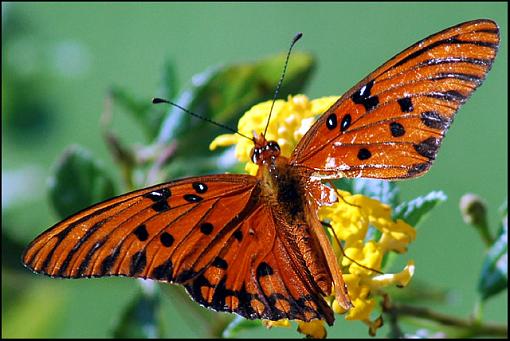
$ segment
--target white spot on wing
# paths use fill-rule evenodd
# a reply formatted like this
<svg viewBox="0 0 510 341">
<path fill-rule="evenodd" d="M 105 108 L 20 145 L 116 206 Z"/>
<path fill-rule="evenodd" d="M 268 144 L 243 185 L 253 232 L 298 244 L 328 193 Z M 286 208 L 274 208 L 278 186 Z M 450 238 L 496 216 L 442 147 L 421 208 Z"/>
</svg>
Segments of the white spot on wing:
<svg viewBox="0 0 510 341">
<path fill-rule="evenodd" d="M 328 156 L 325 166 L 325 168 L 335 168 L 336 166 L 336 158 L 332 157 L 330 157 Z"/>
</svg>

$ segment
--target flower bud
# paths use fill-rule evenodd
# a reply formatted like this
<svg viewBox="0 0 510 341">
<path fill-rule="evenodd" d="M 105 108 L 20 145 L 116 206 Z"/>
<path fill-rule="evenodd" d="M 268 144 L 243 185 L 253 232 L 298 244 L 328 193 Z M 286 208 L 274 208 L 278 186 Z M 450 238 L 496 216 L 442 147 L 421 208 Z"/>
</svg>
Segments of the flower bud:
<svg viewBox="0 0 510 341">
<path fill-rule="evenodd" d="M 484 200 L 478 196 L 472 193 L 468 193 L 463 196 L 460 200 L 460 209 L 465 223 L 472 225 L 478 226 L 482 226 L 487 225 L 487 213 L 486 204 Z"/>
<path fill-rule="evenodd" d="M 472 225 L 477 229 L 487 246 L 491 245 L 493 240 L 488 227 L 487 216 L 487 206 L 484 200 L 480 197 L 472 193 L 468 193 L 463 196 L 460 201 L 460 209 L 465 223 Z"/>
</svg>

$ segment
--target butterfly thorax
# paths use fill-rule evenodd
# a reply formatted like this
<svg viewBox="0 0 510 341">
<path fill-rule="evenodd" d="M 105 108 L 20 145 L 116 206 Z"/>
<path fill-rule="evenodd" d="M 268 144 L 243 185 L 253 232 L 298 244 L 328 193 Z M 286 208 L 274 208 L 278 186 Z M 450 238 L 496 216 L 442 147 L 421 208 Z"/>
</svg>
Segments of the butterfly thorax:
<svg viewBox="0 0 510 341">
<path fill-rule="evenodd" d="M 291 165 L 288 158 L 279 155 L 279 147 L 275 141 L 266 141 L 266 145 L 256 145 L 252 154 L 252 158 L 258 161 L 259 169 L 257 174 L 262 198 L 272 206 L 273 217 L 277 227 L 277 234 L 293 253 L 293 260 L 295 267 L 301 269 L 303 264 L 308 273 L 301 275 L 309 276 L 320 289 L 324 295 L 330 295 L 332 281 L 325 257 L 311 226 L 314 222 L 318 222 L 315 209 L 309 207 L 314 200 L 307 197 L 310 178 L 302 175 L 300 169 Z"/>
</svg>

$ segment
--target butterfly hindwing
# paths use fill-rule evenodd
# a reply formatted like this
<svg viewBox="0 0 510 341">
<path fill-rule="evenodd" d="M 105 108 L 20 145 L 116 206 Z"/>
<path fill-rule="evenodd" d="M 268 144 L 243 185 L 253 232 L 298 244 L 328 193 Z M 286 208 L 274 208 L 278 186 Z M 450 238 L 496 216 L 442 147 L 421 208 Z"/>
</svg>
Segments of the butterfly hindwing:
<svg viewBox="0 0 510 341">
<path fill-rule="evenodd" d="M 483 81 L 495 58 L 499 42 L 499 31 L 497 25 L 489 20 L 476 20 L 452 27 L 422 40 L 391 59 L 360 82 L 338 100 L 308 131 L 294 151 L 292 160 L 294 164 L 313 169 L 316 173 L 330 177 L 342 176 L 387 179 L 408 178 L 424 174 L 435 158 L 443 137 L 450 125 L 457 110 Z"/>
<path fill-rule="evenodd" d="M 316 287 L 297 264 L 296 260 L 285 245 L 285 237 L 280 234 L 269 207 L 261 204 L 241 222 L 209 267 L 203 268 L 199 274 L 184 284 L 189 294 L 198 302 L 207 307 L 217 310 L 235 312 L 247 318 L 277 320 L 285 318 L 307 321 L 319 318 L 325 319 L 330 325 L 334 321 L 333 312 L 324 300 Z"/>
</svg>

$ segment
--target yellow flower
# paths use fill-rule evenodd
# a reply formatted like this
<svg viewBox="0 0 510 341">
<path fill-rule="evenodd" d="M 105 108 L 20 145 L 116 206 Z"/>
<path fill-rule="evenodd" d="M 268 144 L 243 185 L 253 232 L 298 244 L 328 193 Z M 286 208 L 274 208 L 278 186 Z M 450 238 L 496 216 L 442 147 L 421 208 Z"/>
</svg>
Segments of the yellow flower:
<svg viewBox="0 0 510 341">
<path fill-rule="evenodd" d="M 297 95 L 295 96 L 289 96 L 287 101 L 281 100 L 275 101 L 271 118 L 266 135 L 266 139 L 278 142 L 283 156 L 289 157 L 299 141 L 314 122 L 316 116 L 322 113 L 334 103 L 339 98 L 335 97 L 327 97 L 312 101 L 309 101 L 307 97 L 303 95 Z M 236 157 L 241 162 L 246 163 L 245 169 L 249 174 L 254 175 L 257 173 L 258 166 L 252 163 L 250 159 L 250 153 L 253 146 L 253 142 L 237 134 L 224 134 L 215 138 L 208 147 L 213 150 L 220 146 L 236 145 Z M 267 101 L 254 106 L 241 117 L 238 124 L 238 131 L 247 136 L 253 136 L 253 131 L 259 133 L 264 131 L 267 123 L 267 119 L 271 108 L 272 101 Z"/>
<path fill-rule="evenodd" d="M 385 287 L 396 285 L 400 287 L 407 285 L 414 273 L 414 264 L 411 260 L 401 272 L 394 274 L 382 274 L 383 259 L 389 251 L 400 253 L 405 252 L 409 243 L 416 238 L 416 229 L 401 220 L 393 221 L 391 207 L 374 199 L 358 194 L 337 190 L 339 201 L 331 206 L 321 206 L 318 213 L 321 221 L 327 221 L 331 226 L 333 246 L 338 259 L 353 307 L 346 311 L 331 296 L 332 307 L 335 312 L 345 314 L 346 320 L 360 320 L 367 324 L 372 332 L 381 326 L 382 322 L 380 318 L 372 318 L 371 314 L 377 305 L 376 295 Z M 310 101 L 305 95 L 288 96 L 288 101 L 276 100 L 266 135 L 267 140 L 276 140 L 280 146 L 283 156 L 289 157 L 299 141 L 316 120 L 317 116 L 323 113 L 336 101 L 338 97 L 327 97 Z M 253 146 L 253 142 L 236 134 L 225 134 L 217 137 L 210 145 L 210 150 L 220 146 L 236 145 L 236 156 L 240 162 L 246 162 L 245 170 L 250 174 L 256 175 L 258 166 L 250 162 L 250 153 Z M 253 131 L 263 133 L 271 106 L 271 100 L 254 106 L 239 120 L 238 131 L 252 137 Z M 303 322 L 298 320 L 299 331 L 311 337 L 326 337 L 323 321 Z M 264 322 L 266 326 L 290 326 L 287 320 L 273 322 Z M 342 244 L 341 248 L 336 241 L 336 237 Z"/>
<path fill-rule="evenodd" d="M 313 320 L 315 321 L 308 322 L 298 321 L 298 331 L 302 334 L 304 334 L 309 338 L 321 339 L 326 338 L 327 334 L 326 329 L 322 321 L 320 320 Z"/>
</svg>

